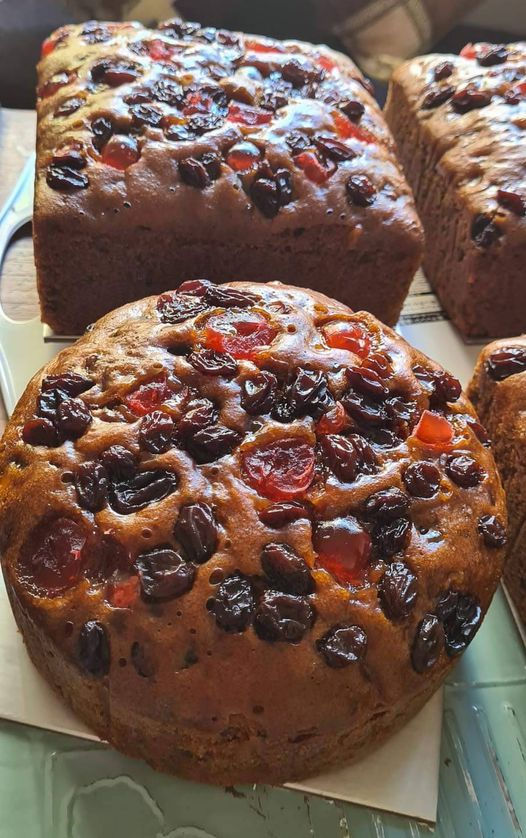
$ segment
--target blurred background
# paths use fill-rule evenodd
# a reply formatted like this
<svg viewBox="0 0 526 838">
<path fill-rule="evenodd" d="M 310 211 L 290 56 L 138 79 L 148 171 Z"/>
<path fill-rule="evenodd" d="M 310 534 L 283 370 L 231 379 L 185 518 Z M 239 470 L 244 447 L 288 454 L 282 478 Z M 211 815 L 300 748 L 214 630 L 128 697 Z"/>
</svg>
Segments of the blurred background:
<svg viewBox="0 0 526 838">
<path fill-rule="evenodd" d="M 378 80 L 377 93 L 382 98 L 382 83 L 397 63 L 407 57 L 427 51 L 457 52 L 467 41 L 483 40 L 500 41 L 526 38 L 526 0 L 178 0 L 174 3 L 169 0 L 0 0 L 0 103 L 7 107 L 34 107 L 35 66 L 42 41 L 53 29 L 67 22 L 78 22 L 93 18 L 110 20 L 135 19 L 150 24 L 178 14 L 204 24 L 281 37 L 294 37 L 316 42 L 323 41 L 350 54 L 367 74 Z"/>
</svg>

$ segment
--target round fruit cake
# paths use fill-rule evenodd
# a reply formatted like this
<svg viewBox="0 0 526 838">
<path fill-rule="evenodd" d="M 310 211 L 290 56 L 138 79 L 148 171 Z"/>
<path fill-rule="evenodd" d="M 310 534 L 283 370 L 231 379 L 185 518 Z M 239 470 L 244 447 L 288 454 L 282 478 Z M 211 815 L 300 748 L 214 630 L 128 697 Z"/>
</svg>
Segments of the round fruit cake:
<svg viewBox="0 0 526 838">
<path fill-rule="evenodd" d="M 195 279 L 172 292 L 130 304 L 108 315 L 33 378 L 8 424 L 0 456 L 0 521 L 3 568 L 14 613 L 34 663 L 74 710 L 98 735 L 129 755 L 142 757 L 157 768 L 207 782 L 288 781 L 349 760 L 399 727 L 425 703 L 477 631 L 500 577 L 506 524 L 503 493 L 484 431 L 457 380 L 367 313 L 357 313 L 317 293 L 278 284 L 224 284 Z"/>
</svg>

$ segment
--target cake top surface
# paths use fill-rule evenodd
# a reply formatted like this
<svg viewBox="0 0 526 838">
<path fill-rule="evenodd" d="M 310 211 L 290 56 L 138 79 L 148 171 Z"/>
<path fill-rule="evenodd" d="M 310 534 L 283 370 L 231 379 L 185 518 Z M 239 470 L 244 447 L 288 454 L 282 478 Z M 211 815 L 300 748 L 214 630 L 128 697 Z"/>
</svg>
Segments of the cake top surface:
<svg viewBox="0 0 526 838">
<path fill-rule="evenodd" d="M 526 155 L 524 151 L 526 140 L 526 41 L 504 45 L 483 43 L 469 44 L 457 55 L 432 54 L 408 61 L 394 72 L 394 82 L 403 86 L 409 103 L 414 110 L 422 128 L 429 133 L 438 158 L 438 166 L 459 189 L 463 200 L 467 202 L 474 215 L 471 235 L 476 244 L 484 249 L 500 238 L 505 223 L 508 244 L 523 241 L 526 225 Z"/>
<path fill-rule="evenodd" d="M 38 114 L 37 211 L 60 220 L 63 214 L 81 214 L 84 225 L 103 221 L 108 229 L 139 223 L 167 226 L 177 213 L 179 230 L 205 223 L 218 201 L 224 210 L 220 229 L 249 225 L 252 235 L 302 224 L 345 224 L 357 227 L 370 216 L 385 226 L 394 221 L 418 234 L 419 230 L 411 196 L 393 152 L 393 143 L 369 84 L 350 59 L 323 46 L 252 36 L 171 20 L 152 31 L 137 23 L 92 23 L 61 28 L 44 43 L 38 76 Z"/>
<path fill-rule="evenodd" d="M 324 723 L 336 727 L 349 712 L 347 685 L 364 709 L 396 704 L 421 684 L 423 672 L 435 679 L 474 636 L 498 580 L 505 537 L 505 512 L 502 492 L 485 434 L 457 380 L 366 313 L 357 313 L 317 293 L 282 285 L 212 284 L 196 279 L 171 292 L 123 307 L 102 319 L 72 347 L 64 350 L 31 381 L 6 429 L 0 459 L 0 516 L 4 573 L 22 606 L 89 676 L 119 678 L 119 659 L 131 661 L 130 670 L 172 694 L 177 713 L 200 712 L 204 724 L 272 702 L 273 691 L 287 685 L 279 715 L 266 721 L 278 730 L 293 715 L 301 730 L 329 699 L 334 712 Z M 346 670 L 346 689 L 334 697 L 329 672 Z M 202 689 L 203 676 L 222 690 Z M 306 677 L 311 687 L 301 701 Z"/>
</svg>

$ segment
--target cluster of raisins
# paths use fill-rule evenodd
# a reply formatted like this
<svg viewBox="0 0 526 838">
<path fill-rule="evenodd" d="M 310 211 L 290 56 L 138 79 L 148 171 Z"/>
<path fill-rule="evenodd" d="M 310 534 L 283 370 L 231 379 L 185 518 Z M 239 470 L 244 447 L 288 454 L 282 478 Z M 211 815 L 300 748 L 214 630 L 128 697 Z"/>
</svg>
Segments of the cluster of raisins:
<svg viewBox="0 0 526 838">
<path fill-rule="evenodd" d="M 48 376 L 42 380 L 41 392 L 37 400 L 36 415 L 25 423 L 22 430 L 22 438 L 27 444 L 54 447 L 61 445 L 65 440 L 75 440 L 84 434 L 92 420 L 91 412 L 83 400 L 77 397 L 95 385 L 92 380 L 75 373 L 64 373 L 66 374 Z"/>
<path fill-rule="evenodd" d="M 482 620 L 482 613 L 479 603 L 472 597 L 453 590 L 449 590 L 441 595 L 436 604 L 434 612 L 426 614 L 420 623 L 414 636 L 411 654 L 412 665 L 417 673 L 423 673 L 435 665 L 443 649 L 449 657 L 454 657 L 462 652 L 472 640 Z"/>
</svg>

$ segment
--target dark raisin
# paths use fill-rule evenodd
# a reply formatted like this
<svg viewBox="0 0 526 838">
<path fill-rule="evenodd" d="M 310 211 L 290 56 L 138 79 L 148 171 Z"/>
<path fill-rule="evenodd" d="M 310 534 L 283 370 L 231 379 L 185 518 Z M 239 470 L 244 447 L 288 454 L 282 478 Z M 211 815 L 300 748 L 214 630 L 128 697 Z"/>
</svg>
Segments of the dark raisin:
<svg viewBox="0 0 526 838">
<path fill-rule="evenodd" d="M 176 475 L 172 472 L 158 469 L 140 472 L 129 478 L 120 482 L 112 484 L 110 488 L 110 505 L 117 513 L 127 515 L 143 509 L 151 503 L 157 502 L 165 498 L 176 490 L 178 483 Z"/>
<path fill-rule="evenodd" d="M 453 73 L 454 67 L 452 62 L 446 60 L 440 62 L 434 69 L 433 75 L 436 81 L 442 80 L 448 77 Z"/>
<path fill-rule="evenodd" d="M 145 678 L 152 677 L 155 673 L 155 666 L 151 658 L 145 653 L 144 646 L 136 641 L 132 645 L 130 651 L 130 657 L 133 667 L 140 676 Z"/>
<path fill-rule="evenodd" d="M 201 160 L 211 180 L 217 180 L 221 174 L 221 158 L 214 152 L 207 152 L 202 155 Z"/>
<path fill-rule="evenodd" d="M 413 369 L 416 378 L 424 384 L 429 393 L 430 403 L 432 407 L 442 406 L 449 402 L 454 402 L 458 400 L 462 391 L 461 385 L 458 379 L 444 370 L 427 368 L 417 364 Z"/>
<path fill-rule="evenodd" d="M 314 621 L 314 611 L 308 599 L 275 591 L 266 591 L 260 601 L 254 619 L 254 627 L 257 634 L 261 639 L 271 642 L 280 641 L 294 643 L 299 643 Z"/>
<path fill-rule="evenodd" d="M 136 104 L 131 107 L 130 111 L 134 125 L 140 127 L 147 125 L 151 127 L 159 127 L 163 118 L 162 112 L 152 105 L 144 104 Z"/>
<path fill-rule="evenodd" d="M 309 62 L 297 56 L 290 59 L 284 63 L 281 69 L 282 77 L 287 81 L 297 88 L 301 87 L 306 84 L 314 82 L 319 82 L 323 76 L 323 70 L 314 66 Z"/>
<path fill-rule="evenodd" d="M 77 396 L 93 387 L 95 382 L 93 380 L 76 373 L 64 373 L 45 377 L 42 381 L 41 387 L 42 391 L 59 390 L 62 394 L 73 397 Z"/>
<path fill-rule="evenodd" d="M 196 432 L 193 436 L 190 443 L 191 451 L 198 463 L 204 464 L 212 462 L 226 455 L 231 453 L 234 448 L 241 440 L 241 434 L 221 424 L 215 424 L 207 427 Z"/>
<path fill-rule="evenodd" d="M 484 67 L 492 66 L 504 63 L 508 57 L 508 49 L 503 45 L 493 45 L 492 47 L 482 52 L 477 57 L 478 64 Z"/>
<path fill-rule="evenodd" d="M 273 373 L 266 371 L 260 371 L 250 378 L 244 380 L 241 384 L 241 405 L 246 412 L 251 415 L 259 415 L 269 413 L 274 403 L 277 386 L 277 378 Z"/>
<path fill-rule="evenodd" d="M 261 565 L 272 586 L 278 590 L 288 594 L 303 595 L 312 593 L 314 586 L 314 581 L 309 567 L 303 558 L 290 546 L 282 543 L 269 543 L 263 549 L 261 555 Z"/>
<path fill-rule="evenodd" d="M 309 148 L 314 144 L 311 138 L 305 134 L 295 130 L 286 136 L 286 142 L 292 153 L 296 155 Z"/>
<path fill-rule="evenodd" d="M 485 363 L 485 367 L 486 371 L 491 378 L 496 381 L 502 381 L 513 375 L 526 371 L 526 346 L 508 346 L 499 348 L 493 351 Z"/>
<path fill-rule="evenodd" d="M 100 457 L 100 461 L 113 481 L 118 482 L 131 477 L 136 473 L 136 461 L 132 452 L 120 445 L 113 445 L 101 453 Z"/>
<path fill-rule="evenodd" d="M 361 436 L 353 434 L 347 438 L 351 440 L 357 451 L 359 456 L 360 470 L 362 474 L 374 474 L 377 470 L 377 459 L 373 449 L 369 443 Z"/>
<path fill-rule="evenodd" d="M 72 145 L 64 145 L 56 150 L 53 156 L 52 164 L 62 167 L 66 167 L 77 170 L 81 170 L 85 168 L 87 164 L 87 161 L 81 149 Z"/>
<path fill-rule="evenodd" d="M 422 101 L 422 109 L 432 109 L 437 107 L 448 101 L 452 97 L 455 92 L 455 88 L 451 86 L 448 85 L 444 86 L 434 86 L 428 89 Z"/>
<path fill-rule="evenodd" d="M 479 441 L 486 447 L 491 447 L 491 443 L 489 435 L 484 427 L 475 419 L 471 416 L 467 415 L 469 416 L 465 416 L 466 423 L 473 432 Z"/>
<path fill-rule="evenodd" d="M 237 308 L 246 308 L 252 306 L 258 302 L 258 298 L 255 294 L 224 285 L 223 286 L 210 283 L 207 287 L 205 293 L 205 299 L 208 304 L 224 308 L 236 307 Z"/>
<path fill-rule="evenodd" d="M 462 114 L 472 110 L 482 108 L 490 104 L 492 100 L 492 91 L 479 89 L 475 84 L 469 83 L 466 87 L 459 90 L 454 94 L 451 100 L 452 105 L 455 111 Z"/>
<path fill-rule="evenodd" d="M 476 246 L 483 248 L 488 248 L 502 235 L 502 231 L 493 221 L 488 215 L 482 214 L 477 214 L 474 219 L 471 228 L 471 237 Z"/>
<path fill-rule="evenodd" d="M 289 170 L 285 168 L 278 168 L 275 172 L 275 181 L 278 189 L 279 201 L 280 206 L 284 206 L 291 202 L 293 196 L 292 183 L 292 177 Z"/>
<path fill-rule="evenodd" d="M 185 413 L 178 423 L 178 430 L 182 435 L 190 434 L 195 434 L 196 432 L 205 428 L 216 422 L 217 418 L 217 411 L 214 404 L 208 398 L 191 400 L 187 405 Z"/>
<path fill-rule="evenodd" d="M 365 656 L 367 649 L 367 636 L 363 629 L 355 625 L 339 624 L 332 628 L 316 641 L 316 647 L 323 657 L 327 665 L 332 668 L 343 668 L 353 663 L 361 661 Z"/>
<path fill-rule="evenodd" d="M 510 210 L 520 217 L 526 215 L 526 199 L 517 193 L 506 190 L 499 189 L 497 192 L 497 200 L 499 204 L 505 208 Z"/>
<path fill-rule="evenodd" d="M 99 117 L 93 121 L 91 125 L 91 129 L 93 134 L 93 146 L 99 151 L 102 149 L 113 135 L 113 125 L 111 121 L 108 117 Z"/>
<path fill-rule="evenodd" d="M 56 389 L 54 390 L 47 390 L 40 393 L 37 399 L 37 411 L 38 415 L 46 418 L 52 421 L 56 420 L 56 413 L 58 406 L 65 396 L 62 392 Z"/>
<path fill-rule="evenodd" d="M 74 480 L 78 501 L 80 506 L 88 511 L 95 512 L 99 511 L 105 506 L 108 494 L 108 478 L 106 470 L 100 463 L 91 462 L 87 462 L 79 465 L 75 471 Z"/>
<path fill-rule="evenodd" d="M 417 462 L 408 466 L 403 476 L 404 483 L 408 491 L 413 497 L 422 498 L 432 498 L 438 491 L 440 486 L 441 474 L 438 468 L 430 462 Z"/>
<path fill-rule="evenodd" d="M 389 394 L 389 389 L 382 381 L 378 374 L 372 370 L 364 367 L 350 367 L 345 370 L 347 380 L 353 389 L 372 398 L 376 401 L 382 401 L 386 399 Z"/>
<path fill-rule="evenodd" d="M 91 620 L 85 623 L 80 630 L 78 642 L 78 651 L 79 661 L 82 667 L 88 672 L 97 677 L 105 676 L 109 671 L 110 667 L 110 649 L 108 637 L 105 628 L 99 621 Z"/>
<path fill-rule="evenodd" d="M 367 518 L 390 521 L 403 516 L 408 512 L 410 504 L 407 495 L 398 488 L 391 488 L 376 492 L 368 497 L 363 506 L 363 511 Z"/>
<path fill-rule="evenodd" d="M 218 537 L 217 526 L 212 509 L 204 502 L 185 505 L 181 509 L 174 530 L 174 534 L 181 546 L 187 559 L 199 564 L 206 562 L 216 550 Z"/>
<path fill-rule="evenodd" d="M 69 166 L 53 164 L 47 167 L 46 177 L 46 181 L 49 187 L 59 191 L 63 191 L 67 192 L 89 187 L 89 179 L 87 175 Z"/>
<path fill-rule="evenodd" d="M 190 157 L 179 161 L 178 167 L 181 178 L 186 184 L 196 188 L 203 189 L 210 185 L 211 180 L 206 168 L 202 162 L 194 158 Z"/>
<path fill-rule="evenodd" d="M 168 547 L 159 547 L 139 555 L 135 563 L 138 572 L 142 593 L 145 598 L 153 600 L 168 600 L 181 596 L 192 588 L 195 576 L 195 566 L 185 561 L 174 549 Z"/>
<path fill-rule="evenodd" d="M 250 196 L 257 207 L 263 214 L 266 218 L 274 218 L 278 213 L 281 205 L 278 185 L 275 181 L 268 178 L 260 178 L 254 180 L 250 187 Z"/>
<path fill-rule="evenodd" d="M 376 199 L 377 190 L 369 178 L 365 175 L 353 175 L 346 181 L 346 191 L 348 200 L 354 204 L 361 207 L 366 207 L 372 205 Z"/>
<path fill-rule="evenodd" d="M 139 431 L 139 442 L 142 447 L 154 454 L 159 454 L 165 452 L 169 448 L 172 443 L 172 438 L 175 428 L 174 422 L 169 415 L 158 410 L 156 410 L 142 418 Z"/>
<path fill-rule="evenodd" d="M 190 353 L 188 359 L 189 363 L 197 370 L 205 375 L 216 376 L 220 376 L 226 378 L 231 378 L 235 376 L 237 372 L 237 364 L 233 356 L 228 353 L 220 352 L 209 349 L 204 349 Z"/>
<path fill-rule="evenodd" d="M 170 19 L 159 24 L 158 29 L 168 35 L 178 39 L 186 40 L 190 39 L 199 31 L 201 27 L 199 23 L 191 21 L 186 21 L 179 19 Z"/>
<path fill-rule="evenodd" d="M 262 523 L 271 528 L 276 529 L 281 528 L 294 521 L 302 519 L 308 519 L 310 516 L 308 511 L 304 505 L 299 502 L 293 501 L 287 502 L 276 502 L 260 512 L 259 517 Z"/>
<path fill-rule="evenodd" d="M 22 438 L 25 443 L 33 446 L 40 445 L 50 447 L 55 447 L 61 444 L 62 440 L 54 424 L 50 419 L 44 418 L 33 418 L 25 422 L 22 431 Z"/>
<path fill-rule="evenodd" d="M 176 124 L 169 125 L 165 130 L 165 138 L 174 142 L 180 142 L 189 141 L 195 139 L 195 134 L 191 131 L 187 125 L 175 123 Z"/>
<path fill-rule="evenodd" d="M 59 117 L 68 116 L 77 111 L 81 107 L 85 104 L 85 100 L 80 97 L 70 97 L 61 103 L 56 109 L 54 113 L 54 117 Z"/>
<path fill-rule="evenodd" d="M 96 84 L 106 84 L 111 87 L 116 87 L 133 81 L 137 78 L 138 72 L 136 66 L 129 62 L 107 59 L 103 59 L 91 67 L 91 77 Z"/>
<path fill-rule="evenodd" d="M 163 294 L 158 298 L 156 307 L 162 322 L 166 323 L 175 324 L 183 322 L 188 319 L 194 317 L 207 308 L 206 304 L 202 298 L 172 292 L 168 292 Z"/>
<path fill-rule="evenodd" d="M 222 126 L 225 120 L 224 115 L 217 113 L 211 113 L 205 114 L 197 113 L 188 117 L 188 126 L 192 132 L 198 135 L 214 130 Z"/>
<path fill-rule="evenodd" d="M 493 515 L 484 515 L 479 519 L 478 526 L 478 531 L 483 538 L 485 545 L 492 548 L 499 548 L 505 546 L 507 542 L 506 530 L 500 519 Z"/>
<path fill-rule="evenodd" d="M 485 473 L 475 460 L 470 456 L 463 454 L 450 456 L 445 467 L 446 473 L 454 483 L 463 488 L 470 488 L 476 486 L 483 480 Z"/>
<path fill-rule="evenodd" d="M 347 438 L 340 435 L 336 435 L 328 434 L 323 436 L 320 441 L 321 448 L 328 464 L 331 470 L 341 482 L 350 483 L 354 482 L 360 471 L 360 454 L 356 447 L 352 438 Z"/>
<path fill-rule="evenodd" d="M 285 397 L 291 413 L 294 418 L 310 415 L 317 418 L 329 408 L 334 401 L 328 389 L 328 383 L 326 375 L 322 371 L 301 369 L 295 371 L 293 380 L 286 389 Z"/>
<path fill-rule="evenodd" d="M 417 579 L 405 564 L 401 562 L 393 562 L 382 577 L 378 586 L 379 597 L 384 612 L 390 620 L 401 620 L 407 617 L 415 605 L 417 594 Z"/>
<path fill-rule="evenodd" d="M 436 663 L 440 655 L 444 640 L 444 633 L 442 625 L 437 616 L 433 614 L 426 614 L 417 629 L 412 646 L 411 655 L 412 664 L 415 671 L 420 674 L 429 669 Z"/>
<path fill-rule="evenodd" d="M 334 138 L 325 136 L 322 136 L 315 138 L 315 145 L 324 157 L 335 161 L 340 162 L 351 160 L 357 156 L 353 150 L 340 141 Z"/>
<path fill-rule="evenodd" d="M 91 413 L 85 403 L 81 399 L 69 398 L 60 403 L 57 410 L 57 425 L 60 432 L 70 439 L 74 439 L 78 438 L 85 432 L 92 421 Z"/>
<path fill-rule="evenodd" d="M 387 420 L 387 415 L 384 407 L 374 400 L 362 394 L 350 390 L 341 399 L 343 405 L 347 412 L 355 421 L 359 425 L 368 428 L 374 428 L 379 427 L 385 424 Z"/>
<path fill-rule="evenodd" d="M 358 123 L 363 115 L 365 110 L 364 104 L 357 100 L 348 100 L 339 104 L 339 108 L 352 122 Z"/>
<path fill-rule="evenodd" d="M 406 518 L 401 517 L 387 522 L 382 522 L 375 527 L 373 534 L 373 540 L 381 558 L 389 558 L 405 549 L 408 545 L 411 537 L 411 522 Z"/>
<path fill-rule="evenodd" d="M 482 612 L 479 603 L 470 596 L 451 590 L 442 595 L 436 607 L 436 614 L 442 622 L 445 636 L 445 646 L 448 656 L 453 657 L 463 651 L 472 640 L 482 620 Z"/>
<path fill-rule="evenodd" d="M 250 580 L 238 573 L 236 573 L 226 578 L 219 586 L 214 599 L 213 610 L 217 625 L 226 632 L 244 632 L 250 624 L 255 610 L 255 601 Z"/>
<path fill-rule="evenodd" d="M 155 100 L 161 102 L 178 107 L 182 105 L 183 101 L 183 91 L 181 86 L 174 80 L 167 78 L 161 78 L 152 86 L 152 95 Z"/>
</svg>

